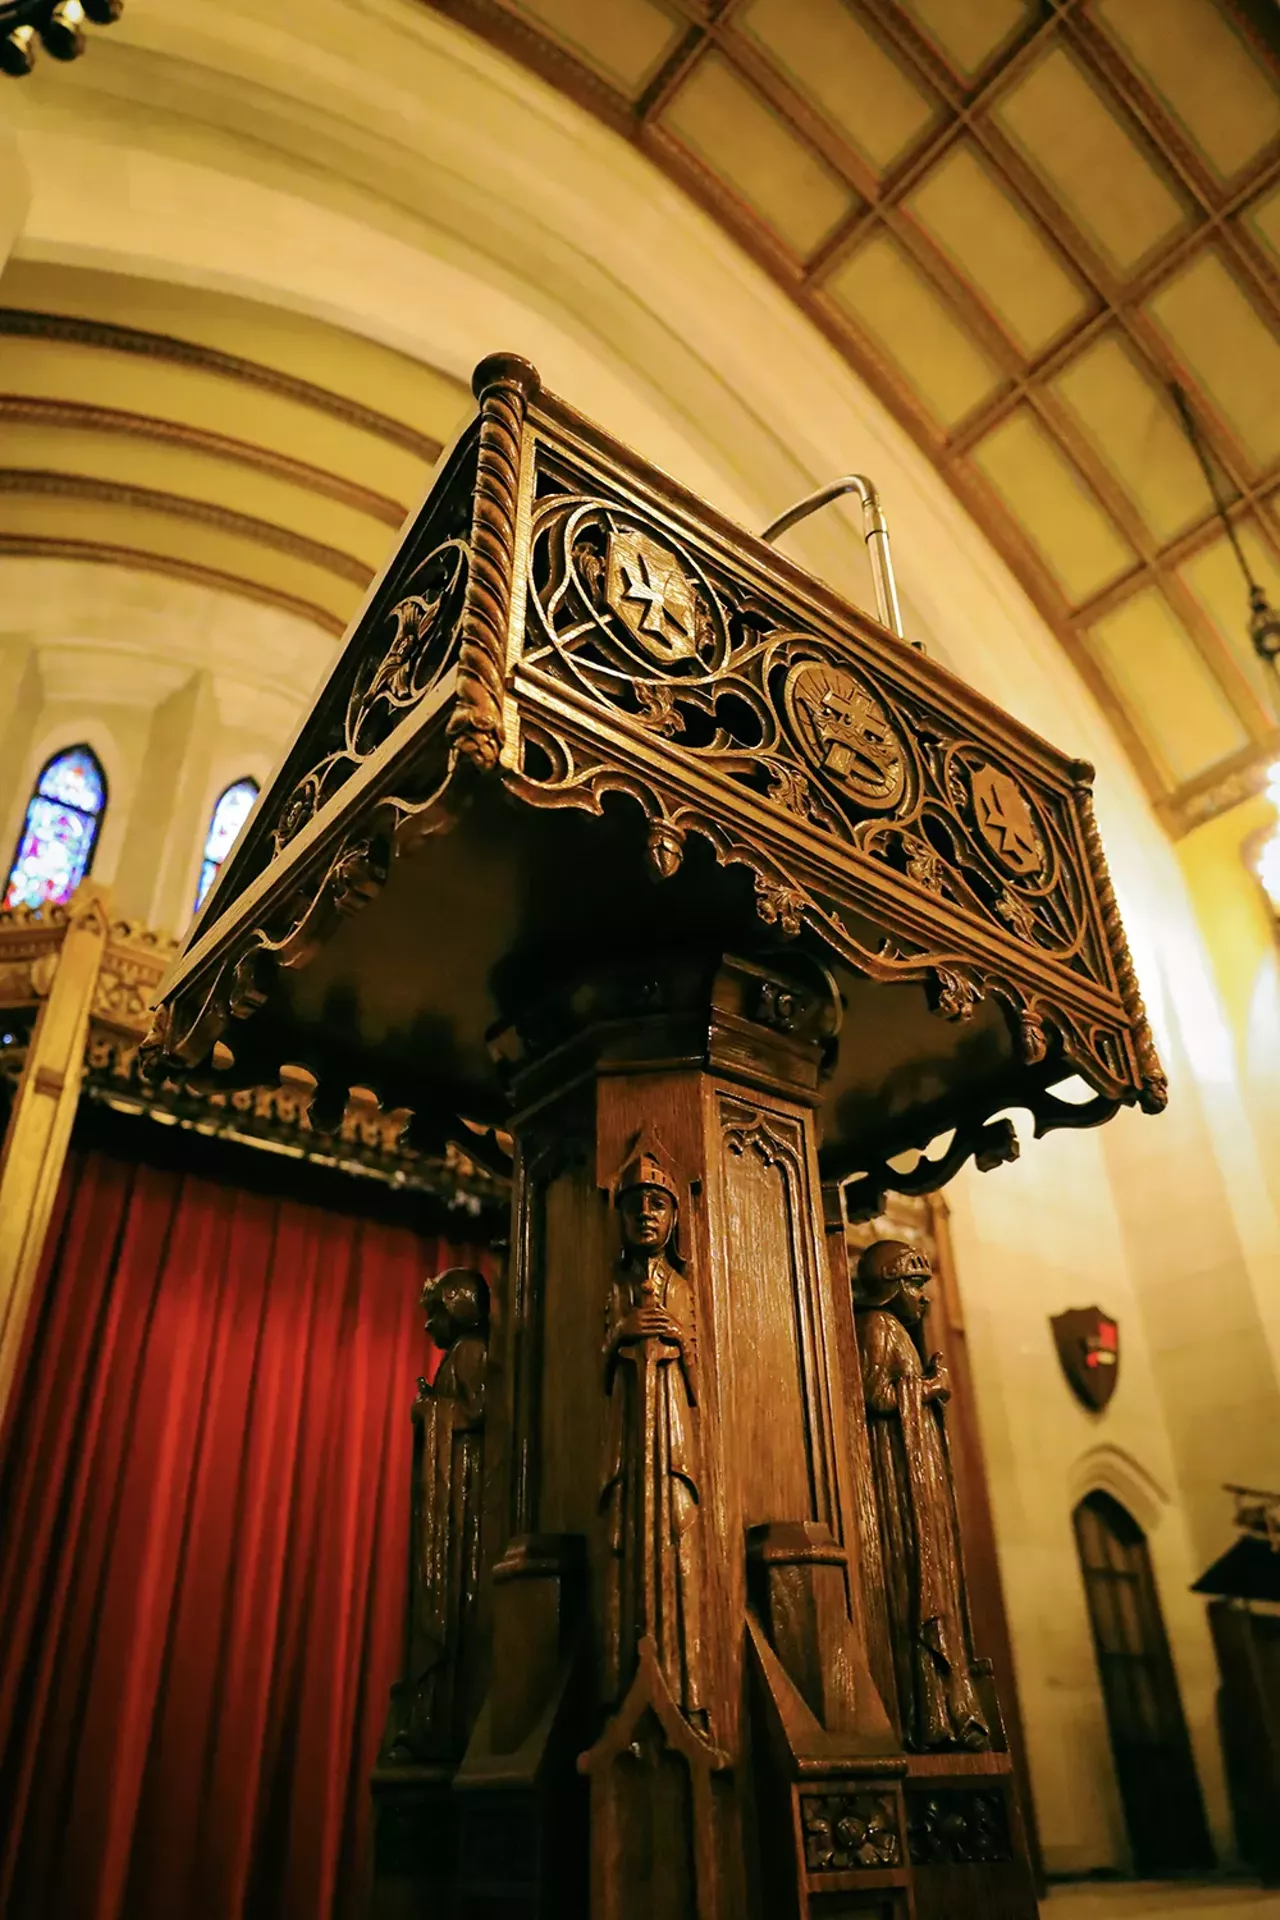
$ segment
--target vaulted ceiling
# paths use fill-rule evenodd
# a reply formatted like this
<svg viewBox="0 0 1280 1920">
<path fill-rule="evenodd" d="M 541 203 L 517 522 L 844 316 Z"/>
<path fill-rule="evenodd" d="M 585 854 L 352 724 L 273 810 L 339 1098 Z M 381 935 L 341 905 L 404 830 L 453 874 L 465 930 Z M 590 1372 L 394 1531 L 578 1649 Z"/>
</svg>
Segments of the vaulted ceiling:
<svg viewBox="0 0 1280 1920">
<path fill-rule="evenodd" d="M 277 606 L 340 635 L 383 559 L 406 512 L 420 498 L 434 460 L 470 407 L 464 386 L 386 347 L 320 321 L 239 297 L 124 275 L 18 259 L 7 266 L 0 291 L 0 552 L 106 562 L 166 574 Z"/>
<path fill-rule="evenodd" d="M 1269 691 L 1247 645 L 1245 591 L 1169 393 L 1176 380 L 1190 396 L 1251 565 L 1280 605 L 1280 15 L 1273 0 L 398 0 L 448 16 L 523 62 L 633 141 L 768 269 L 912 432 L 1018 575 L 1107 710 L 1166 819 L 1178 831 L 1243 792 L 1280 747 Z M 388 347 L 299 312 L 174 283 L 17 257 L 0 285 L 0 552 L 104 560 L 233 590 L 339 632 L 468 403 L 463 385 Z M 18 84 L 21 105 L 72 107 L 81 79 L 164 93 L 165 72 L 129 43 L 128 16 L 76 66 Z"/>
<path fill-rule="evenodd" d="M 1269 690 L 1247 644 L 1245 590 L 1169 392 L 1180 383 L 1210 447 L 1251 566 L 1280 605 L 1280 16 L 1271 0 L 419 0 L 486 37 L 619 129 L 716 216 L 792 294 L 916 436 L 1011 564 L 1107 708 L 1160 807 L 1176 830 L 1211 810 L 1280 745 Z"/>
</svg>

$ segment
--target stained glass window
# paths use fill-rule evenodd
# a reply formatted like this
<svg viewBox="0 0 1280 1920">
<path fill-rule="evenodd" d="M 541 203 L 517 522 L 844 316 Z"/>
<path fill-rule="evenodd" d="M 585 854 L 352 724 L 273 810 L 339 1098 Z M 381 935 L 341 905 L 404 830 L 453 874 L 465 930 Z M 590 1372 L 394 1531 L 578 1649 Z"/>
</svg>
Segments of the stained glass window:
<svg viewBox="0 0 1280 1920">
<path fill-rule="evenodd" d="M 3 903 L 6 907 L 66 902 L 90 867 L 108 797 L 104 772 L 90 748 L 82 744 L 57 754 L 43 768 L 27 808 L 19 846 L 10 871 Z"/>
<path fill-rule="evenodd" d="M 232 784 L 221 794 L 214 808 L 204 850 L 195 904 L 196 910 L 200 908 L 219 869 L 234 843 L 258 796 L 258 784 L 252 778 L 244 778 Z"/>
</svg>

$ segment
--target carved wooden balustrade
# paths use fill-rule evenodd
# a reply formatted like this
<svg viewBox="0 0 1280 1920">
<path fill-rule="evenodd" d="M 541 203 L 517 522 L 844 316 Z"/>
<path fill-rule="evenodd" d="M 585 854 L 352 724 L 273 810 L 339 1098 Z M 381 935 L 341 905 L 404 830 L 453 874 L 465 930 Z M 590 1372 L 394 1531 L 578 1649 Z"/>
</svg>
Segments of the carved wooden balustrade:
<svg viewBox="0 0 1280 1920">
<path fill-rule="evenodd" d="M 156 1081 L 252 1089 L 305 1069 L 330 1112 L 367 1087 L 428 1141 L 469 1122 L 515 1135 L 512 1253 L 485 1354 L 483 1499 L 452 1494 L 448 1450 L 436 1448 L 429 1563 L 435 1637 L 407 1688 L 454 1703 L 405 1755 L 400 1800 L 390 1749 L 377 1778 L 387 1820 L 460 1914 L 735 1915 L 1025 1916 L 1035 1912 L 991 1670 L 971 1643 L 943 1410 L 949 1386 L 919 1334 L 924 1268 L 908 1245 L 861 1262 L 859 1316 L 879 1358 L 860 1357 L 845 1231 L 879 1211 L 886 1188 L 927 1192 L 970 1158 L 990 1169 L 1018 1151 L 1007 1108 L 1029 1109 L 1035 1130 L 1102 1123 L 1126 1102 L 1157 1112 L 1166 1097 L 1093 815 L 1089 767 L 1060 753 L 545 392 L 526 362 L 496 355 L 477 369 L 478 415 L 443 463 L 168 977 L 144 1057 Z M 462 1400 L 431 1412 L 441 1433 L 471 1419 Z M 1075 1074 L 1093 1091 L 1082 1105 L 1054 1090 Z M 485 1701 L 462 1738 L 456 1702 Z"/>
</svg>

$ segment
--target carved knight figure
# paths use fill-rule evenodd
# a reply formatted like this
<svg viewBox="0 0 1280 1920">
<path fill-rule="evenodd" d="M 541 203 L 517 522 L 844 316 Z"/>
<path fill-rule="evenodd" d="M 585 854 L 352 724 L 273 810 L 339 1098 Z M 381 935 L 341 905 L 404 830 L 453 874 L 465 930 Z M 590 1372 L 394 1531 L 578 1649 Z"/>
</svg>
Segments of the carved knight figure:
<svg viewBox="0 0 1280 1920">
<path fill-rule="evenodd" d="M 855 1284 L 857 1326 L 904 1738 L 911 1749 L 985 1748 L 990 1742 L 975 1689 L 954 1490 L 943 1422 L 943 1406 L 951 1391 L 946 1370 L 937 1354 L 924 1361 L 920 1338 L 929 1303 L 925 1289 L 932 1272 L 925 1254 L 904 1242 L 884 1240 L 867 1248 L 859 1259 Z"/>
<path fill-rule="evenodd" d="M 672 1177 L 654 1156 L 641 1150 L 623 1170 L 615 1192 L 624 1249 L 610 1292 L 607 1315 L 604 1382 L 610 1401 L 607 1477 L 599 1501 L 606 1518 L 608 1549 L 605 1613 L 605 1683 L 607 1696 L 615 1705 L 623 1699 L 634 1673 L 641 1638 L 653 1639 L 657 1662 L 677 1706 L 699 1733 L 707 1732 L 702 1673 L 700 1565 L 696 1548 L 700 1496 L 696 1455 L 697 1384 L 692 1294 L 678 1250 L 678 1193 Z"/>
<path fill-rule="evenodd" d="M 459 1724 L 459 1710 L 467 1704 L 458 1682 L 473 1624 L 479 1586 L 484 1414 L 490 1291 L 481 1273 L 455 1267 L 426 1284 L 421 1295 L 427 1330 L 443 1355 L 432 1385 L 420 1378 L 413 1410 L 413 1468 L 410 1539 L 410 1589 L 406 1678 L 393 1694 L 394 1735 L 389 1744 L 389 1758 L 423 1761 L 457 1757 L 469 1729 Z"/>
</svg>

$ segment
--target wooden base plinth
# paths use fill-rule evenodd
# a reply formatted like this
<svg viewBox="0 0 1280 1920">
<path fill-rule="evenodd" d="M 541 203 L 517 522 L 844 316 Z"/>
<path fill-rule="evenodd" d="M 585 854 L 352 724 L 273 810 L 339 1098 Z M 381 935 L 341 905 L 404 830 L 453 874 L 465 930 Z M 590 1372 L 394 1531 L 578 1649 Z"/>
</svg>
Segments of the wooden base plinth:
<svg viewBox="0 0 1280 1920">
<path fill-rule="evenodd" d="M 916 1920 L 1023 1920 L 1037 1912 L 1033 1877 L 1008 1753 L 911 1755 L 904 1795 L 908 1844 L 912 1862 Z"/>
<path fill-rule="evenodd" d="M 458 1809 L 452 1790 L 452 1766 L 380 1766 L 373 1775 L 374 1827 L 373 1920 L 425 1920 L 450 1911 L 458 1868 Z"/>
</svg>

